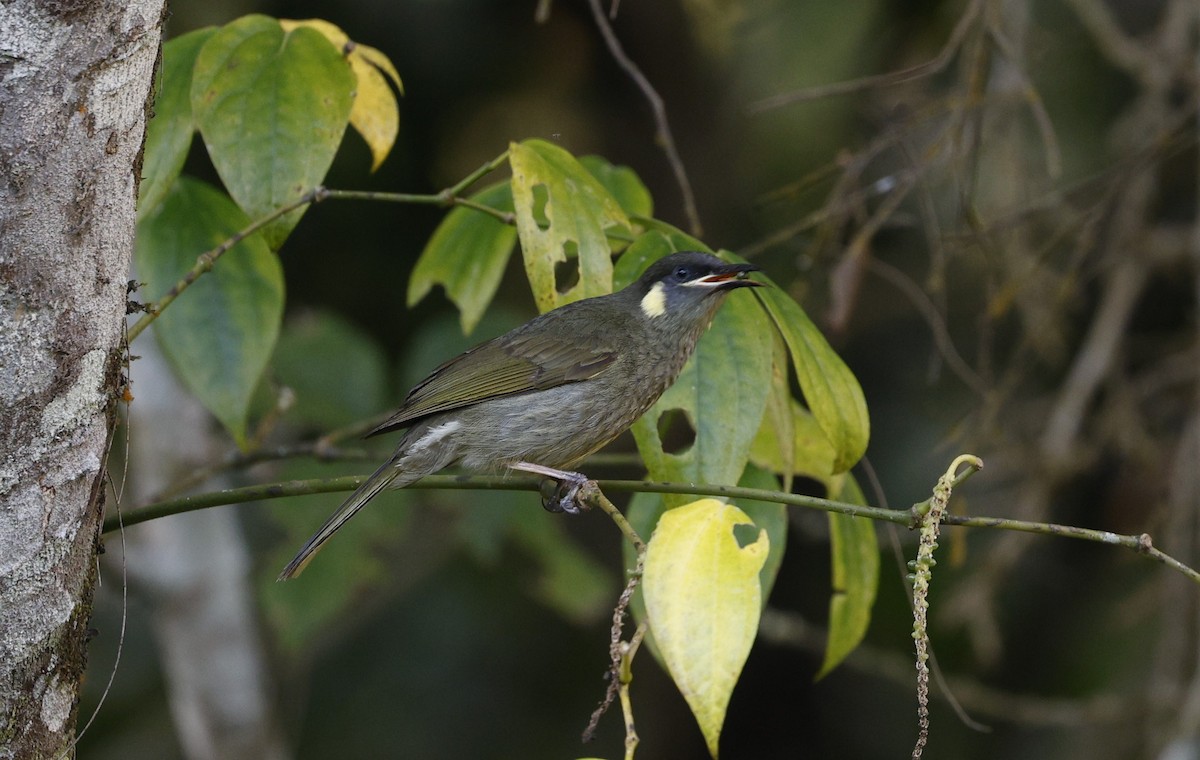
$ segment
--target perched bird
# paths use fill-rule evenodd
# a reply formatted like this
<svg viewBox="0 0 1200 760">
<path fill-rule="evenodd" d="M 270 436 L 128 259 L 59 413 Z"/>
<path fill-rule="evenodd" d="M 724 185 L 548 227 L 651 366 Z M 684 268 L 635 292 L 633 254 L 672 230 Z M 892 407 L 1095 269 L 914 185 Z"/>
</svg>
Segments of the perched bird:
<svg viewBox="0 0 1200 760">
<path fill-rule="evenodd" d="M 588 478 L 568 469 L 616 438 L 645 413 L 675 380 L 727 294 L 735 288 L 763 284 L 746 278 L 753 265 L 728 263 L 706 253 L 683 252 L 667 256 L 650 265 L 637 281 L 617 292 L 564 305 L 444 363 L 410 391 L 400 409 L 367 436 L 408 428 L 391 458 L 375 471 L 334 513 L 278 576 L 281 581 L 297 576 L 327 540 L 384 487 L 401 488 L 455 463 L 473 471 L 517 470 L 534 473 L 559 483 L 557 491 L 543 500 L 550 511 L 577 512 L 576 494 Z"/>
</svg>

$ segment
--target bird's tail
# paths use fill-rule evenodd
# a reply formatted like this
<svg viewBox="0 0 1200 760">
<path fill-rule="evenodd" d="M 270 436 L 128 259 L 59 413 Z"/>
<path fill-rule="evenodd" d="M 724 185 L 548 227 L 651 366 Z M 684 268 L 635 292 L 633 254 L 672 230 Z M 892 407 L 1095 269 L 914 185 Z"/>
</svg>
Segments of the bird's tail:
<svg viewBox="0 0 1200 760">
<path fill-rule="evenodd" d="M 305 544 L 278 576 L 277 581 L 289 580 L 299 575 L 314 556 L 331 537 L 365 505 L 394 480 L 400 473 L 395 456 L 386 462 L 378 469 L 347 499 L 338 508 L 323 525 Z"/>
</svg>

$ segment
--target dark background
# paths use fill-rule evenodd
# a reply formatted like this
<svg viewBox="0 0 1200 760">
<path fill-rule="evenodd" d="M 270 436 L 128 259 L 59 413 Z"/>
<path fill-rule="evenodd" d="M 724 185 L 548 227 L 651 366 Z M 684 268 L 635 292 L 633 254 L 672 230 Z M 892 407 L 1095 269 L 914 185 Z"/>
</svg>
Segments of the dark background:
<svg viewBox="0 0 1200 760">
<path fill-rule="evenodd" d="M 988 465 L 956 494 L 955 510 L 1153 535 L 1157 546 L 1194 564 L 1200 429 L 1196 303 L 1200 280 L 1196 179 L 1197 28 L 1200 16 L 1188 1 L 1122 0 L 1095 3 L 1114 27 L 1083 20 L 1081 0 L 987 3 L 944 66 L 925 75 L 756 112 L 752 105 L 773 95 L 898 70 L 935 59 L 968 7 L 960 2 L 623 0 L 614 28 L 628 52 L 663 96 L 709 244 L 746 253 L 802 302 L 861 380 L 872 416 L 871 462 L 883 495 L 857 470 L 871 503 L 902 507 L 925 498 L 953 456 L 968 450 Z M 313 497 L 284 536 L 278 505 L 238 507 L 253 559 L 277 717 L 297 757 L 556 758 L 622 755 L 619 711 L 607 716 L 594 746 L 577 739 L 604 687 L 608 618 L 622 566 L 616 532 L 596 514 L 553 527 L 592 560 L 601 602 L 572 612 L 536 591 L 548 567 L 522 528 L 471 539 L 472 524 L 499 519 L 565 521 L 542 513 L 531 495 L 500 497 L 451 492 L 398 497 L 374 519 L 404 523 L 375 547 L 388 571 L 350 586 L 328 578 L 324 593 L 353 601 L 308 632 L 288 631 L 304 610 L 279 613 L 272 569 L 337 501 Z M 966 710 L 991 731 L 972 731 L 935 695 L 928 758 L 1154 758 L 1172 742 L 1196 747 L 1196 587 L 1130 551 L 1058 538 L 947 528 L 933 581 L 932 636 L 941 666 Z M 648 103 L 608 55 L 585 2 L 554 2 L 547 22 L 535 24 L 531 1 L 175 3 L 169 36 L 252 12 L 292 18 L 323 17 L 390 56 L 404 80 L 399 143 L 377 174 L 358 136 L 348 135 L 327 182 L 330 187 L 435 193 L 503 151 L 510 140 L 539 137 L 634 168 L 652 192 L 658 217 L 686 228 L 679 188 L 657 143 Z M 724 759 L 907 757 L 916 733 L 911 621 L 889 528 L 881 527 L 882 569 L 878 604 L 865 648 L 816 684 L 829 591 L 828 547 L 822 516 L 798 513 L 764 627 L 734 695 L 721 746 Z M 404 307 L 408 274 L 444 211 L 428 206 L 332 202 L 311 209 L 283 249 L 290 331 L 314 314 L 338 314 L 386 364 L 386 408 L 422 374 L 454 351 L 533 315 L 532 301 L 515 257 L 495 306 L 472 337 L 455 336 L 456 313 L 437 291 L 412 310 Z M 112 693 L 79 747 L 82 758 L 184 756 L 170 720 L 148 606 L 132 587 L 123 655 Z M 648 654 L 637 659 L 633 692 L 642 760 L 707 756 L 682 697 Z M 111 669 L 120 626 L 119 566 L 108 564 L 83 715 L 90 715 Z M 272 481 L 311 472 L 291 465 L 241 474 L 242 482 Z M 276 431 L 281 440 L 306 440 L 327 431 L 300 422 Z M 198 139 L 187 170 L 212 178 Z M 1046 433 L 1057 420 L 1070 432 L 1056 448 Z M 897 186 L 912 189 L 892 210 L 885 206 Z M 311 477 L 374 467 L 351 462 Z M 915 553 L 914 537 L 899 531 L 906 559 Z M 1116 295 L 1131 276 L 1139 283 L 1130 299 Z M 792 230 L 812 213 L 819 223 Z"/>
</svg>

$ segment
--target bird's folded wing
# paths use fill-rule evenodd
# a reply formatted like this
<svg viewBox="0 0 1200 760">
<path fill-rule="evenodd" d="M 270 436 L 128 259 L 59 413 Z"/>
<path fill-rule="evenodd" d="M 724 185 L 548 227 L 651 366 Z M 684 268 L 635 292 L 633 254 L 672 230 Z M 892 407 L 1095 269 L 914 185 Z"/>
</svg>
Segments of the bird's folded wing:
<svg viewBox="0 0 1200 760">
<path fill-rule="evenodd" d="M 411 425 L 422 417 L 475 404 L 490 399 L 550 388 L 595 377 L 614 363 L 616 352 L 593 345 L 578 345 L 578 341 L 542 336 L 518 335 L 505 336 L 483 344 L 443 364 L 409 392 L 402 407 L 390 418 L 366 435 L 371 436 Z"/>
</svg>

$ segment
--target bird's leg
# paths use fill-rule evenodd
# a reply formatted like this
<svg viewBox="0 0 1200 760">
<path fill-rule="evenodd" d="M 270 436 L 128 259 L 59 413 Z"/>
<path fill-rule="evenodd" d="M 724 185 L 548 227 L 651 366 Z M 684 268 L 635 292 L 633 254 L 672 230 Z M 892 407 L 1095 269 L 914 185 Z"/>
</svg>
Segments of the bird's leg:
<svg viewBox="0 0 1200 760">
<path fill-rule="evenodd" d="M 510 469 L 523 471 L 542 476 L 556 484 L 550 489 L 541 489 L 543 507 L 550 512 L 564 512 L 570 514 L 578 514 L 587 507 L 586 501 L 580 498 L 580 492 L 590 483 L 594 488 L 594 482 L 581 473 L 553 468 L 527 462 L 517 462 L 509 465 Z"/>
</svg>

